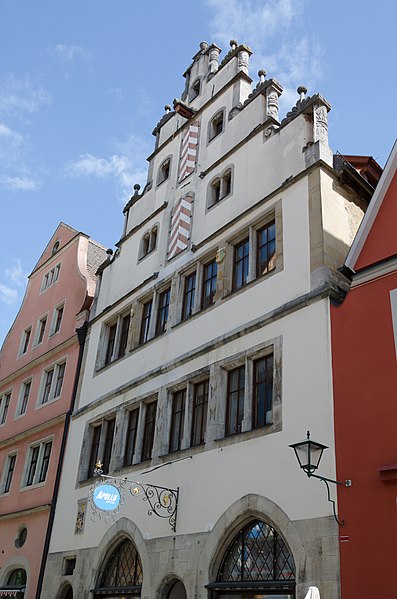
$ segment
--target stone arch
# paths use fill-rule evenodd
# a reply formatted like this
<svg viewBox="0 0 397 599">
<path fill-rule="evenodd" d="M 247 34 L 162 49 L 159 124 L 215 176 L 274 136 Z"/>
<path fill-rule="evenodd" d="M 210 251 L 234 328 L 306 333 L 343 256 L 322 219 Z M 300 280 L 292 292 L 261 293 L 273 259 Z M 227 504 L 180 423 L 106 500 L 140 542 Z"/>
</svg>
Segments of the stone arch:
<svg viewBox="0 0 397 599">
<path fill-rule="evenodd" d="M 298 588 L 299 574 L 304 567 L 305 554 L 303 544 L 295 525 L 281 508 L 270 499 L 256 494 L 247 494 L 229 506 L 216 522 L 201 551 L 198 569 L 204 579 L 198 583 L 202 586 L 216 579 L 224 554 L 235 536 L 238 530 L 252 519 L 257 518 L 265 521 L 281 533 L 295 561 L 296 575 L 296 583 Z"/>
<path fill-rule="evenodd" d="M 73 599 L 73 589 L 70 583 L 66 582 L 64 582 L 61 586 L 58 593 L 57 598 L 58 599 Z"/>
<path fill-rule="evenodd" d="M 183 582 L 180 577 L 174 574 L 169 574 L 162 582 L 156 596 L 160 599 L 187 599 L 187 595 L 185 586 Z"/>
<path fill-rule="evenodd" d="M 96 588 L 102 574 L 104 565 L 115 549 L 123 540 L 128 539 L 133 542 L 139 554 L 142 566 L 143 580 L 148 579 L 150 568 L 149 563 L 149 558 L 143 536 L 139 528 L 132 521 L 124 516 L 115 522 L 102 538 L 98 546 L 96 554 L 97 558 L 96 563 L 92 565 L 91 571 L 88 577 L 90 584 L 89 588 Z"/>
</svg>

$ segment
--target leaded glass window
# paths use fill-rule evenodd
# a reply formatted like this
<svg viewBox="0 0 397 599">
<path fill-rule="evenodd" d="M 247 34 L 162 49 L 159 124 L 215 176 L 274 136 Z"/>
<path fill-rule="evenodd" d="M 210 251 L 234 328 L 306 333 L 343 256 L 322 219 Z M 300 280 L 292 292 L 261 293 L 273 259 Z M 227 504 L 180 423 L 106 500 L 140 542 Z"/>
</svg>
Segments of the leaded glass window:
<svg viewBox="0 0 397 599">
<path fill-rule="evenodd" d="M 129 539 L 125 539 L 118 546 L 111 555 L 106 564 L 100 580 L 99 588 L 98 586 L 94 593 L 94 597 L 112 597 L 115 593 L 116 589 L 123 591 L 123 596 L 133 596 L 140 597 L 142 582 L 142 567 L 140 558 L 135 546 Z"/>
<path fill-rule="evenodd" d="M 295 568 L 293 558 L 282 536 L 274 528 L 262 521 L 258 520 L 251 522 L 238 532 L 225 554 L 223 558 L 216 582 L 208 586 L 215 591 L 214 597 L 229 597 L 231 592 L 235 598 L 242 597 L 249 599 L 256 597 L 262 598 L 277 596 L 292 599 L 295 595 Z"/>
</svg>

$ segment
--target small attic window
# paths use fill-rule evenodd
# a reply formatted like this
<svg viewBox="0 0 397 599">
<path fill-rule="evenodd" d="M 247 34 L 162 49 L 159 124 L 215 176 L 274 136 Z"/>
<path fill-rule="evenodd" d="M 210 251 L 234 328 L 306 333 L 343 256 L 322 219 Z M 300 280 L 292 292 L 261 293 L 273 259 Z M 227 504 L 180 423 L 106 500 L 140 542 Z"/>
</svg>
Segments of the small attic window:
<svg viewBox="0 0 397 599">
<path fill-rule="evenodd" d="M 170 172 L 171 158 L 169 157 L 163 161 L 159 168 L 157 180 L 157 185 L 159 185 L 169 178 L 170 174 Z"/>
<path fill-rule="evenodd" d="M 60 241 L 58 241 L 60 240 L 56 241 L 52 249 L 52 255 L 54 255 L 59 249 L 60 245 Z"/>
<path fill-rule="evenodd" d="M 208 140 L 210 141 L 212 140 L 223 132 L 224 124 L 224 111 L 222 110 L 216 114 L 210 122 L 209 125 L 209 133 Z"/>
<path fill-rule="evenodd" d="M 199 78 L 193 82 L 193 83 L 190 89 L 189 100 L 190 101 L 194 100 L 200 93 L 201 83 Z"/>
</svg>

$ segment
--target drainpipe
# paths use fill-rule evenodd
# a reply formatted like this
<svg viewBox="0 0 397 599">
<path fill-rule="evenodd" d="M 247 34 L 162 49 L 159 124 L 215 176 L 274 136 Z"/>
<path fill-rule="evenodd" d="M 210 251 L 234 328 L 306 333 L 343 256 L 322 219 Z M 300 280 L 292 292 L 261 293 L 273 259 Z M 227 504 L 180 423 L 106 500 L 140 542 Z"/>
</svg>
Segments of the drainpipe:
<svg viewBox="0 0 397 599">
<path fill-rule="evenodd" d="M 40 599 L 43 583 L 46 564 L 49 550 L 50 540 L 52 532 L 56 509 L 56 505 L 59 491 L 61 474 L 62 470 L 67 440 L 71 417 L 73 412 L 75 403 L 84 350 L 84 346 L 88 325 L 87 320 L 80 328 L 76 329 L 79 345 L 79 353 L 72 394 L 70 408 L 66 414 L 61 445 L 57 470 L 47 529 L 42 558 L 39 574 L 35 599 Z"/>
</svg>

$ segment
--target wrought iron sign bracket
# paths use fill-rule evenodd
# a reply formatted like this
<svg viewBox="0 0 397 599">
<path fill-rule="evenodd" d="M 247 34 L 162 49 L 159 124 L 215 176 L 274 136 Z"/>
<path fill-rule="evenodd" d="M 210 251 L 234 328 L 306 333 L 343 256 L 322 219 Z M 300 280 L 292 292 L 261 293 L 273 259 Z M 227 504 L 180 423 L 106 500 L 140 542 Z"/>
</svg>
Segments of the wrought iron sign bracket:
<svg viewBox="0 0 397 599">
<path fill-rule="evenodd" d="M 179 494 L 179 487 L 176 489 L 131 480 L 124 478 L 105 475 L 102 470 L 102 465 L 99 461 L 93 473 L 99 477 L 99 479 L 90 490 L 89 500 L 92 511 L 91 520 L 101 519 L 102 509 L 105 513 L 104 519 L 106 523 L 114 522 L 119 511 L 125 500 L 125 491 L 128 490 L 133 497 L 140 497 L 147 502 L 149 507 L 148 514 L 150 516 L 154 514 L 160 518 L 167 519 L 172 531 L 176 532 L 177 513 Z M 99 486 L 107 484 L 115 489 L 115 494 L 119 493 L 119 500 L 114 508 L 110 507 L 102 508 L 98 506 L 98 502 L 95 493 Z M 106 500 L 106 493 L 102 493 L 100 499 L 104 497 Z M 111 502 L 112 497 L 108 498 Z"/>
</svg>

